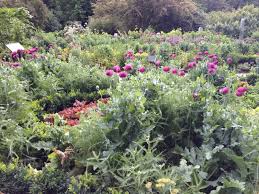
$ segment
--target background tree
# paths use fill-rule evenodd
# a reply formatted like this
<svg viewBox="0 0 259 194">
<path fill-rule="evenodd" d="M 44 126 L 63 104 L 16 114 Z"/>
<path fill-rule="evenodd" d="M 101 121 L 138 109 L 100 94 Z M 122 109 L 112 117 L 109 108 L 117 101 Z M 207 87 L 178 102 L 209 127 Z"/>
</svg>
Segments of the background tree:
<svg viewBox="0 0 259 194">
<path fill-rule="evenodd" d="M 92 28 L 101 29 L 109 32 L 115 30 L 115 29 L 127 31 L 136 27 L 145 29 L 150 26 L 159 31 L 169 31 L 173 28 L 177 28 L 179 27 L 185 30 L 191 30 L 196 28 L 200 25 L 202 17 L 201 12 L 193 1 L 189 0 L 159 0 L 161 1 L 153 0 L 123 0 L 119 1 L 113 0 L 99 0 L 94 4 L 94 8 L 93 10 L 94 14 L 90 20 L 90 25 Z"/>
</svg>

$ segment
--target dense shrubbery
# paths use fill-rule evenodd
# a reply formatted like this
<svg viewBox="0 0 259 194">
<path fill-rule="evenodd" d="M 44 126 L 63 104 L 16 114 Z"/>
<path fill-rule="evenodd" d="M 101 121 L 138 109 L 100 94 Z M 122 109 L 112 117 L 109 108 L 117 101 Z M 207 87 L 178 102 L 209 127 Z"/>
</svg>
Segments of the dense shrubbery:
<svg viewBox="0 0 259 194">
<path fill-rule="evenodd" d="M 173 28 L 181 27 L 184 30 L 189 30 L 197 28 L 201 22 L 202 16 L 199 12 L 197 6 L 192 1 L 186 0 L 181 2 L 172 0 L 154 1 L 143 1 L 139 0 L 129 1 L 122 1 L 120 2 L 114 1 L 98 0 L 94 6 L 94 14 L 91 18 L 90 25 L 93 29 L 102 30 L 112 33 L 116 32 L 117 30 L 122 31 L 134 30 L 136 27 L 145 29 L 151 26 L 156 30 L 169 31 Z"/>
<path fill-rule="evenodd" d="M 17 9 L 13 8 L 0 8 L 0 29 L 1 27 L 0 36 L 0 45 L 1 47 L 0 52 L 2 52 L 3 47 L 4 49 L 4 44 L 9 43 L 15 41 L 22 42 L 31 35 L 32 30 L 32 26 L 29 20 L 30 20 L 30 15 L 28 11 L 22 8 Z"/>
<path fill-rule="evenodd" d="M 207 20 L 208 24 L 207 28 L 233 37 L 238 38 L 240 34 L 240 22 L 242 18 L 245 18 L 245 26 L 244 36 L 246 37 L 250 36 L 259 29 L 259 8 L 252 5 L 248 6 L 246 6 L 242 8 L 235 11 L 230 11 L 226 12 L 226 11 L 211 12 Z"/>
</svg>

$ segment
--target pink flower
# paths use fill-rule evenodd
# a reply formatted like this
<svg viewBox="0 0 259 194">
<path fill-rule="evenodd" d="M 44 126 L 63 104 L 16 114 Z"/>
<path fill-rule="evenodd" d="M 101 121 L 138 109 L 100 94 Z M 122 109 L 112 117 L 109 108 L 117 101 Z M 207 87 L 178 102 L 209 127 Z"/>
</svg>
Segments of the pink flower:
<svg viewBox="0 0 259 194">
<path fill-rule="evenodd" d="M 143 50 L 141 48 L 138 52 L 138 53 L 142 54 L 143 52 Z"/>
<path fill-rule="evenodd" d="M 185 76 L 185 72 L 182 70 L 180 70 L 178 74 L 178 75 L 182 77 Z"/>
<path fill-rule="evenodd" d="M 203 55 L 203 53 L 202 52 L 198 52 L 198 55 Z"/>
<path fill-rule="evenodd" d="M 106 75 L 110 77 L 113 76 L 113 71 L 111 70 L 106 70 Z"/>
<path fill-rule="evenodd" d="M 233 59 L 230 57 L 228 57 L 227 60 L 227 64 L 229 65 L 233 63 Z"/>
<path fill-rule="evenodd" d="M 144 73 L 145 71 L 145 67 L 141 67 L 137 70 L 141 73 Z"/>
<path fill-rule="evenodd" d="M 176 54 L 172 54 L 169 56 L 173 59 L 175 59 L 177 55 Z"/>
<path fill-rule="evenodd" d="M 207 51 L 205 51 L 204 54 L 207 55 L 210 53 Z"/>
<path fill-rule="evenodd" d="M 202 57 L 198 55 L 198 56 L 195 57 L 196 62 L 197 61 L 201 61 L 202 59 Z"/>
<path fill-rule="evenodd" d="M 177 74 L 178 73 L 178 69 L 174 68 L 172 70 L 172 74 Z"/>
<path fill-rule="evenodd" d="M 196 62 L 191 62 L 189 63 L 188 64 L 188 68 L 191 69 L 195 67 L 196 67 Z"/>
<path fill-rule="evenodd" d="M 28 54 L 32 54 L 38 51 L 39 49 L 35 47 L 33 48 L 32 48 L 28 50 Z"/>
<path fill-rule="evenodd" d="M 113 71 L 117 73 L 121 71 L 121 70 L 120 66 L 117 65 L 113 67 Z"/>
<path fill-rule="evenodd" d="M 164 72 L 169 72 L 170 71 L 170 67 L 168 66 L 164 66 L 163 69 Z"/>
<path fill-rule="evenodd" d="M 218 60 L 218 56 L 216 55 L 215 55 L 211 58 L 215 61 L 217 61 Z"/>
<path fill-rule="evenodd" d="M 230 89 L 228 87 L 223 87 L 225 88 L 221 88 L 219 91 L 219 93 L 225 95 L 229 93 Z"/>
<path fill-rule="evenodd" d="M 135 59 L 134 52 L 131 50 L 129 50 L 126 55 L 126 58 L 129 59 L 134 60 Z"/>
<path fill-rule="evenodd" d="M 199 98 L 199 93 L 197 92 L 193 92 L 193 99 L 196 100 Z"/>
<path fill-rule="evenodd" d="M 128 76 L 127 72 L 124 71 L 119 73 L 119 77 L 124 78 L 126 78 Z"/>
<path fill-rule="evenodd" d="M 208 74 L 213 75 L 215 75 L 217 71 L 217 70 L 213 68 L 209 68 L 208 70 Z"/>
<path fill-rule="evenodd" d="M 133 69 L 133 66 L 130 62 L 128 65 L 127 63 L 124 67 L 124 70 L 127 71 L 129 71 Z"/>
<path fill-rule="evenodd" d="M 157 67 L 161 65 L 161 61 L 159 60 L 158 59 L 155 63 L 155 64 Z"/>
<path fill-rule="evenodd" d="M 214 56 L 214 54 L 209 54 L 208 56 L 209 58 L 213 58 Z"/>
</svg>

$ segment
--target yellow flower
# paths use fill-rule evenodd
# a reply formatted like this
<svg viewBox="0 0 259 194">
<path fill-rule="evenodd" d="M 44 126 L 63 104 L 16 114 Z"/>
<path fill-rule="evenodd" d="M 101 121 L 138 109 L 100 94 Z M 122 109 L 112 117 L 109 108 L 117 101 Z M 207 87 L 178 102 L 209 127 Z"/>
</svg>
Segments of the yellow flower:
<svg viewBox="0 0 259 194">
<path fill-rule="evenodd" d="M 163 183 L 157 183 L 156 186 L 156 188 L 160 188 L 165 187 L 165 184 Z"/>
<path fill-rule="evenodd" d="M 174 189 L 169 193 L 172 194 L 178 194 L 180 190 L 178 189 Z"/>
<path fill-rule="evenodd" d="M 147 57 L 148 55 L 148 53 L 144 52 L 140 55 L 143 57 Z"/>
<path fill-rule="evenodd" d="M 142 55 L 140 53 L 136 53 L 135 55 L 136 57 L 140 57 Z"/>
<path fill-rule="evenodd" d="M 176 183 L 172 180 L 168 178 L 162 178 L 157 180 L 158 183 L 167 184 L 174 184 Z"/>
<path fill-rule="evenodd" d="M 149 190 L 153 189 L 152 188 L 152 182 L 147 182 L 145 185 L 145 187 Z"/>
</svg>

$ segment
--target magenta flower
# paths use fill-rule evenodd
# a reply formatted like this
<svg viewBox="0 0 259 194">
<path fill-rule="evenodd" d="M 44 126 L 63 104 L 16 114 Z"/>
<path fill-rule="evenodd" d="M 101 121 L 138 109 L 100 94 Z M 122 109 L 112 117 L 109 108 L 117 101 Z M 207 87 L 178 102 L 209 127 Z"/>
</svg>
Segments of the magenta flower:
<svg viewBox="0 0 259 194">
<path fill-rule="evenodd" d="M 221 88 L 219 91 L 219 93 L 225 95 L 229 93 L 230 89 L 228 87 L 223 87 L 225 88 Z"/>
<path fill-rule="evenodd" d="M 217 60 L 213 62 L 216 66 L 218 64 L 218 60 Z"/>
<path fill-rule="evenodd" d="M 228 57 L 227 60 L 227 64 L 230 65 L 233 63 L 233 59 L 230 57 Z"/>
<path fill-rule="evenodd" d="M 210 53 L 207 51 L 205 51 L 204 54 L 207 55 Z"/>
<path fill-rule="evenodd" d="M 245 87 L 239 87 L 237 90 L 237 92 L 243 93 L 247 92 L 248 89 Z"/>
<path fill-rule="evenodd" d="M 215 75 L 217 71 L 217 70 L 213 68 L 209 68 L 208 70 L 208 74 L 213 75 Z"/>
<path fill-rule="evenodd" d="M 144 53 L 143 52 L 143 50 L 141 49 L 137 52 L 140 54 Z"/>
<path fill-rule="evenodd" d="M 172 74 L 177 74 L 178 73 L 178 69 L 174 68 L 172 70 Z"/>
<path fill-rule="evenodd" d="M 169 72 L 170 71 L 170 67 L 168 66 L 164 66 L 163 69 L 164 72 Z"/>
<path fill-rule="evenodd" d="M 122 72 L 120 72 L 119 75 L 120 78 L 126 78 L 128 75 L 128 73 L 124 71 Z"/>
<path fill-rule="evenodd" d="M 111 70 L 106 70 L 106 75 L 110 77 L 113 76 L 113 71 Z"/>
<path fill-rule="evenodd" d="M 178 75 L 182 77 L 185 76 L 185 72 L 186 71 L 180 70 L 178 74 Z"/>
<path fill-rule="evenodd" d="M 117 73 L 121 71 L 121 70 L 120 66 L 117 65 L 113 67 L 113 71 Z"/>
<path fill-rule="evenodd" d="M 198 55 L 203 55 L 203 53 L 202 52 L 198 52 Z"/>
<path fill-rule="evenodd" d="M 28 54 L 32 54 L 38 51 L 39 49 L 35 47 L 33 48 L 32 48 L 28 50 Z"/>
<path fill-rule="evenodd" d="M 145 71 L 145 67 L 141 67 L 137 70 L 141 73 L 144 73 Z"/>
<path fill-rule="evenodd" d="M 239 97 L 244 95 L 248 90 L 246 87 L 240 87 L 238 88 L 237 88 L 236 92 L 236 96 L 238 96 Z"/>
<path fill-rule="evenodd" d="M 124 70 L 127 71 L 131 71 L 133 68 L 133 66 L 130 62 L 128 65 L 127 63 L 124 67 Z"/>
<path fill-rule="evenodd" d="M 236 96 L 240 97 L 244 95 L 245 93 L 240 92 L 236 91 Z"/>
<path fill-rule="evenodd" d="M 208 63 L 208 69 L 217 69 L 218 66 L 214 63 Z"/>
</svg>

